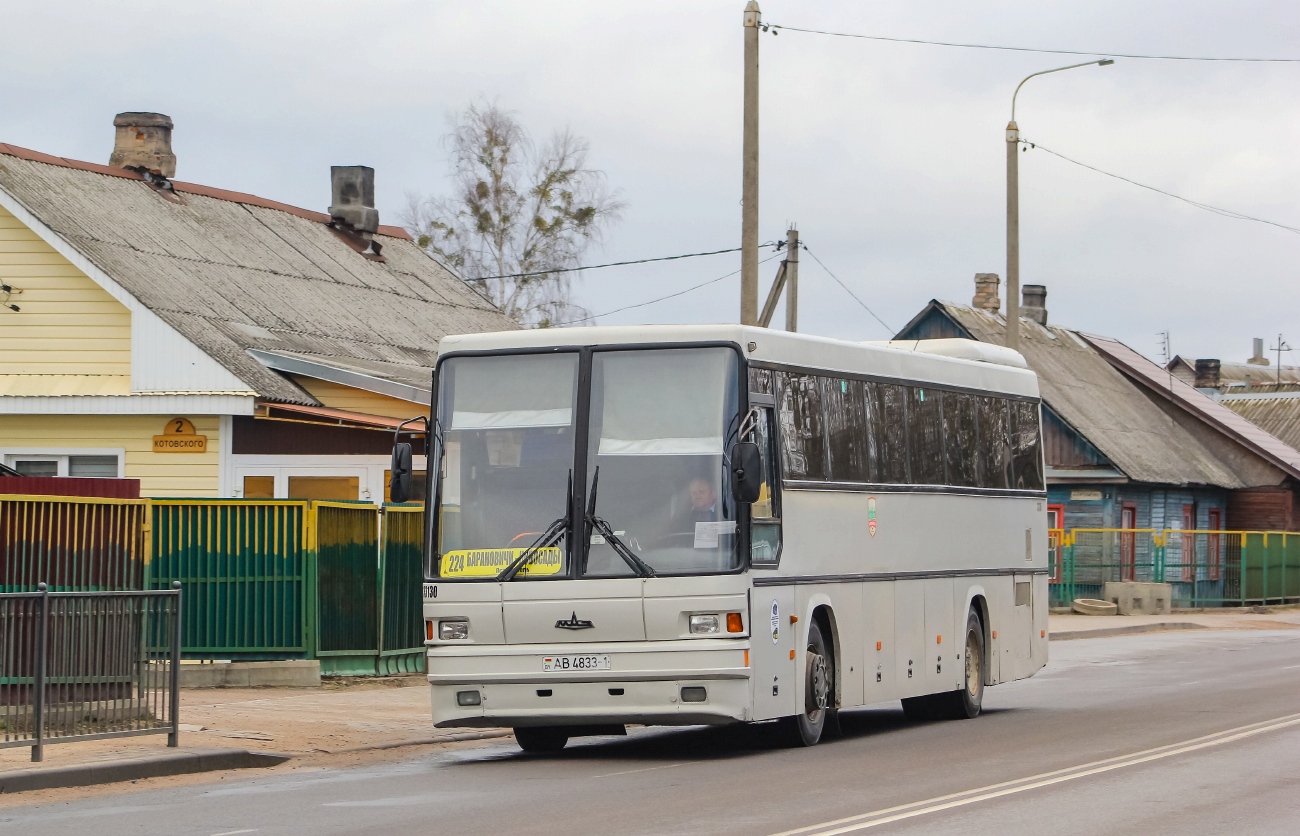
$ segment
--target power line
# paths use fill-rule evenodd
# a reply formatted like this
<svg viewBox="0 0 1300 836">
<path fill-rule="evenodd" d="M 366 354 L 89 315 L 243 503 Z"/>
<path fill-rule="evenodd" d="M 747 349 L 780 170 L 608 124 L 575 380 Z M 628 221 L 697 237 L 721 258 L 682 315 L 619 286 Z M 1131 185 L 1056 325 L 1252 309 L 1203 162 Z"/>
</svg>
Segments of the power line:
<svg viewBox="0 0 1300 836">
<path fill-rule="evenodd" d="M 865 310 L 893 336 L 897 332 L 886 323 L 873 311 L 843 282 L 828 268 L 822 263 L 815 253 L 808 249 L 807 244 L 801 241 L 801 246 L 837 284 L 838 284 Z"/>
<path fill-rule="evenodd" d="M 1045 151 L 1049 154 L 1070 163 L 1095 172 L 1183 202 L 1187 204 L 1225 217 L 1261 223 L 1282 229 L 1300 235 L 1300 228 L 1265 219 L 1247 215 L 1187 198 L 1098 168 L 1071 158 L 1040 144 L 1021 140 L 1027 147 Z"/>
<path fill-rule="evenodd" d="M 739 268 L 726 274 L 674 293 L 644 302 L 626 306 L 599 314 L 595 314 L 585 317 L 560 323 L 557 325 L 562 326 L 577 324 L 624 311 L 646 306 L 680 296 L 709 285 L 714 284 L 741 272 Z M 782 254 L 778 252 L 762 260 L 758 263 L 763 264 L 776 258 Z"/>
<path fill-rule="evenodd" d="M 1300 63 L 1300 58 L 1265 58 L 1186 56 L 1141 54 L 1101 51 L 1083 51 L 953 42 L 880 36 L 783 26 L 778 24 L 766 24 L 764 29 L 780 30 L 847 38 L 911 44 L 951 47 L 958 48 L 1081 56 L 1095 56 L 1132 59 L 1207 62 L 1280 63 Z"/>
<path fill-rule="evenodd" d="M 541 269 L 528 272 L 465 279 L 467 281 L 482 281 L 547 275 L 552 273 L 573 272 L 597 269 L 616 266 L 624 266 L 675 260 L 737 252 L 741 249 L 737 247 L 712 251 L 691 253 L 594 265 L 581 266 L 569 268 Z M 760 246 L 769 246 L 768 243 Z"/>
</svg>

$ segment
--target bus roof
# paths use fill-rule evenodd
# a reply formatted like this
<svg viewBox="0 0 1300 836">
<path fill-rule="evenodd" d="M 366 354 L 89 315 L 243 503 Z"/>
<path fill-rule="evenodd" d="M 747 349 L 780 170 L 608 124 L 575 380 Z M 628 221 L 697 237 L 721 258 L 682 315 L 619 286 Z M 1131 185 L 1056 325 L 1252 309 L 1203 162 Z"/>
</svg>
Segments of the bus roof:
<svg viewBox="0 0 1300 836">
<path fill-rule="evenodd" d="M 840 372 L 1033 397 L 1038 397 L 1037 375 L 1027 369 L 1020 355 L 1010 350 L 966 340 L 920 340 L 864 343 L 735 324 L 576 327 L 522 330 L 445 336 L 439 343 L 440 354 L 546 348 L 673 343 L 720 342 L 738 344 L 752 363 L 821 372 Z"/>
</svg>

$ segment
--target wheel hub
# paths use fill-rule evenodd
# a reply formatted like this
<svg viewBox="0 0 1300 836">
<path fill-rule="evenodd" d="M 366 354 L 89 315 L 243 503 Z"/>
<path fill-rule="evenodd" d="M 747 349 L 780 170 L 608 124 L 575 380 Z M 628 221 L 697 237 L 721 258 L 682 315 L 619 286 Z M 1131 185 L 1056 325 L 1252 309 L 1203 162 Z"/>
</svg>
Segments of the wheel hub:
<svg viewBox="0 0 1300 836">
<path fill-rule="evenodd" d="M 965 674 L 967 690 L 972 699 L 978 698 L 982 687 L 982 667 L 981 650 L 976 636 L 973 632 L 968 634 L 966 645 Z"/>
<path fill-rule="evenodd" d="M 830 685 L 825 656 L 811 651 L 807 655 L 807 667 L 806 674 L 808 685 L 806 689 L 806 710 L 810 719 L 815 719 L 820 712 L 827 708 Z"/>
</svg>

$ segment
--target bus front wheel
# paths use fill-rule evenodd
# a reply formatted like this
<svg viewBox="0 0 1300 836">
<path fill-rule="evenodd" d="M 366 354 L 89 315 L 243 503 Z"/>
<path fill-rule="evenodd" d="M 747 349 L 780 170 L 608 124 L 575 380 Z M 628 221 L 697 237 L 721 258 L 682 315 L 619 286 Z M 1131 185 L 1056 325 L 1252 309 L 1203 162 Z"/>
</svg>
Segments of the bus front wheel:
<svg viewBox="0 0 1300 836">
<path fill-rule="evenodd" d="M 561 727 L 517 727 L 513 729 L 517 743 L 524 752 L 533 753 L 552 753 L 560 751 L 566 746 L 570 735 Z"/>
<path fill-rule="evenodd" d="M 819 742 L 831 718 L 834 687 L 833 679 L 834 663 L 817 621 L 813 620 L 809 625 L 805 653 L 805 692 L 803 713 L 782 719 L 785 736 L 790 743 L 797 746 L 813 746 Z"/>
</svg>

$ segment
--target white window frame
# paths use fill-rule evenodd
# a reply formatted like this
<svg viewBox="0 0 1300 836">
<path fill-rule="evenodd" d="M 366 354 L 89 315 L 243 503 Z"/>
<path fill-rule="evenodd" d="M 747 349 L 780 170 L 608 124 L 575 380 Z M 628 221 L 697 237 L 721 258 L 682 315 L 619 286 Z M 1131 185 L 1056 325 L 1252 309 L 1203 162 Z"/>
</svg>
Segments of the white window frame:
<svg viewBox="0 0 1300 836">
<path fill-rule="evenodd" d="M 4 464 L 9 467 L 15 467 L 17 461 L 57 461 L 57 477 L 68 477 L 69 456 L 114 456 L 117 461 L 117 471 L 116 478 L 124 478 L 125 462 L 125 448 L 9 448 L 0 448 Z"/>
</svg>

